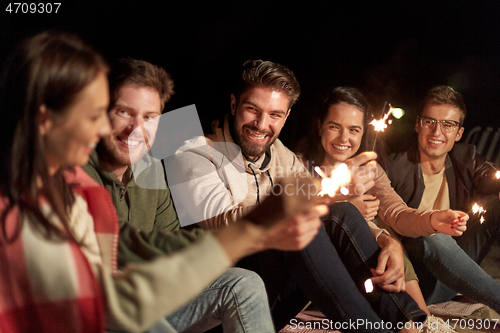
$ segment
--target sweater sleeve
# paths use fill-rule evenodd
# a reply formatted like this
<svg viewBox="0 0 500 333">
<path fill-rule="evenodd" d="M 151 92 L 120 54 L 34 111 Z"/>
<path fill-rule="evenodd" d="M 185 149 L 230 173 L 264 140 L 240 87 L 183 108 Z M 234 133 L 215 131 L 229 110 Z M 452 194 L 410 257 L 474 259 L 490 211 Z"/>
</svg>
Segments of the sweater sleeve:
<svg viewBox="0 0 500 333">
<path fill-rule="evenodd" d="M 391 185 L 391 183 L 385 172 L 380 165 L 377 165 L 377 174 L 374 187 L 367 192 L 376 195 L 380 201 L 379 214 L 380 218 L 387 224 L 391 226 L 394 230 L 401 235 L 409 237 L 429 236 L 435 233 L 430 222 L 430 217 L 433 211 L 426 211 L 420 212 L 413 208 L 409 208 L 394 190 Z"/>
<path fill-rule="evenodd" d="M 106 328 L 138 332 L 143 331 L 162 318 L 176 310 L 197 296 L 201 291 L 222 274 L 230 265 L 230 261 L 222 248 L 212 235 L 206 234 L 203 238 L 191 246 L 170 256 L 161 256 L 150 262 L 128 264 L 119 274 L 111 275 L 107 269 L 101 266 L 100 279 L 106 314 Z"/>
<path fill-rule="evenodd" d="M 198 239 L 205 233 L 201 230 L 197 229 L 191 231 L 179 230 L 168 232 L 154 231 L 156 232 L 146 232 L 138 230 L 125 221 L 120 221 L 118 249 L 118 264 L 120 268 L 128 262 L 140 262 L 152 259 L 160 255 L 171 254 L 184 248 Z"/>
</svg>

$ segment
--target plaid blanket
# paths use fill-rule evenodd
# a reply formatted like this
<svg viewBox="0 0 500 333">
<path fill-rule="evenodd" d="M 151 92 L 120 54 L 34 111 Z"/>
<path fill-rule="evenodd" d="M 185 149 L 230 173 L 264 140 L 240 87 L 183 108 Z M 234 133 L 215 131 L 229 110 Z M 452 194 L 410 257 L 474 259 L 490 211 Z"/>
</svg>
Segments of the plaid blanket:
<svg viewBox="0 0 500 333">
<path fill-rule="evenodd" d="M 12 243 L 7 243 L 0 235 L 0 332 L 77 332 L 104 332 L 104 314 L 99 285 L 87 259 L 78 244 L 71 242 L 53 242 L 41 237 L 25 217 L 21 217 L 23 226 L 20 236 Z M 118 221 L 108 192 L 87 176 L 84 171 L 78 168 L 75 173 L 68 174 L 68 182 L 79 184 L 75 189 L 87 202 L 89 211 L 94 216 L 94 226 L 104 264 L 116 270 L 116 252 L 118 237 Z M 13 232 L 19 218 L 19 210 L 15 207 L 7 214 L 5 226 L 7 232 Z M 41 208 L 46 217 L 57 223 L 49 205 L 41 199 Z M 5 198 L 0 198 L 0 213 L 4 213 L 7 203 Z"/>
</svg>

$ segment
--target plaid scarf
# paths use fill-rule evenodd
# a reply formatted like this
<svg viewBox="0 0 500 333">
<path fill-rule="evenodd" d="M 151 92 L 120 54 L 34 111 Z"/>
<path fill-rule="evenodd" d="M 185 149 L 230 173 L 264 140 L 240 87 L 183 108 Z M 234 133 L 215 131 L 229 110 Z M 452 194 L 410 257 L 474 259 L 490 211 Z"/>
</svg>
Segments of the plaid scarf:
<svg viewBox="0 0 500 333">
<path fill-rule="evenodd" d="M 87 259 L 78 244 L 68 241 L 56 242 L 45 239 L 39 234 L 25 216 L 21 217 L 23 227 L 20 235 L 13 243 L 0 242 L 0 332 L 12 333 L 23 332 L 71 332 L 104 332 L 104 314 L 99 284 Z M 77 168 L 74 173 L 67 173 L 67 182 L 76 185 L 75 191 L 87 201 L 89 211 L 94 219 L 94 226 L 103 263 L 116 272 L 116 256 L 118 237 L 118 220 L 109 193 L 94 181 L 81 169 Z M 20 211 L 15 207 L 7 214 L 5 224 L 7 232 L 13 230 L 18 222 Z M 42 200 L 41 209 L 44 215 L 54 222 L 55 214 L 51 214 L 51 207 Z M 7 202 L 6 198 L 0 198 L 0 214 L 6 209 Z"/>
</svg>

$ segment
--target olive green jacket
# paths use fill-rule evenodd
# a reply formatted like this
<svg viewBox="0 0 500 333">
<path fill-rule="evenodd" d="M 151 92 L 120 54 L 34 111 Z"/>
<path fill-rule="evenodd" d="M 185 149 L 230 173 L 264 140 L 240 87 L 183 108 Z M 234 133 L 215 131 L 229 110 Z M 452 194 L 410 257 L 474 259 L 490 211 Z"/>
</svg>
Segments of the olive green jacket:
<svg viewBox="0 0 500 333">
<path fill-rule="evenodd" d="M 169 254 L 181 249 L 198 239 L 203 232 L 199 230 L 189 231 L 179 230 L 179 223 L 165 178 L 161 162 L 155 160 L 147 155 L 140 163 L 147 166 L 139 172 L 133 173 L 129 166 L 123 178 L 129 180 L 125 183 L 119 180 L 115 175 L 101 167 L 101 162 L 95 150 L 90 157 L 89 163 L 83 168 L 89 175 L 110 192 L 118 216 L 120 227 L 118 253 L 118 263 L 120 267 L 129 262 L 139 262 L 150 259 L 161 254 Z M 147 188 L 143 185 L 153 185 Z"/>
</svg>

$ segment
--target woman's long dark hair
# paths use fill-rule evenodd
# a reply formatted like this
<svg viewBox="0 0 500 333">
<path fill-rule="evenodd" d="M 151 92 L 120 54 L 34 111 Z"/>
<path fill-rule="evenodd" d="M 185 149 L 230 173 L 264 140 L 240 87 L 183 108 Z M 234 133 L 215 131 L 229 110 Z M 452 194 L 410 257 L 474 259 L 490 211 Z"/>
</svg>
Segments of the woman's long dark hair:
<svg viewBox="0 0 500 333">
<path fill-rule="evenodd" d="M 52 32 L 44 32 L 26 40 L 18 45 L 6 63 L 0 83 L 0 115 L 6 125 L 0 133 L 0 193 L 7 205 L 1 216 L 3 238 L 8 242 L 14 241 L 21 232 L 23 215 L 48 239 L 63 239 L 67 237 L 60 227 L 52 224 L 40 211 L 40 200 L 43 196 L 62 223 L 67 227 L 67 215 L 74 201 L 74 197 L 60 170 L 53 177 L 49 174 L 42 137 L 39 131 L 40 107 L 44 104 L 49 113 L 59 116 L 64 115 L 84 87 L 93 81 L 100 72 L 108 72 L 105 60 L 77 37 L 69 34 Z M 7 231 L 6 216 L 15 206 L 19 209 L 19 220 L 14 230 Z"/>
<path fill-rule="evenodd" d="M 364 115 L 363 128 L 364 126 L 364 132 L 360 147 L 356 154 L 369 150 L 373 150 L 373 144 L 375 136 L 372 126 L 368 126 L 372 118 L 370 105 L 364 96 L 358 89 L 350 87 L 345 87 L 341 86 L 330 89 L 326 93 L 319 97 L 313 109 L 313 115 L 310 125 L 309 133 L 297 146 L 296 151 L 303 159 L 309 163 L 309 171 L 311 171 L 311 166 L 322 165 L 326 153 L 321 143 L 321 139 L 318 125 L 323 123 L 329 113 L 329 110 L 332 105 L 344 103 L 357 107 Z M 383 141 L 381 138 L 377 138 L 375 150 L 380 156 L 385 156 Z"/>
</svg>

